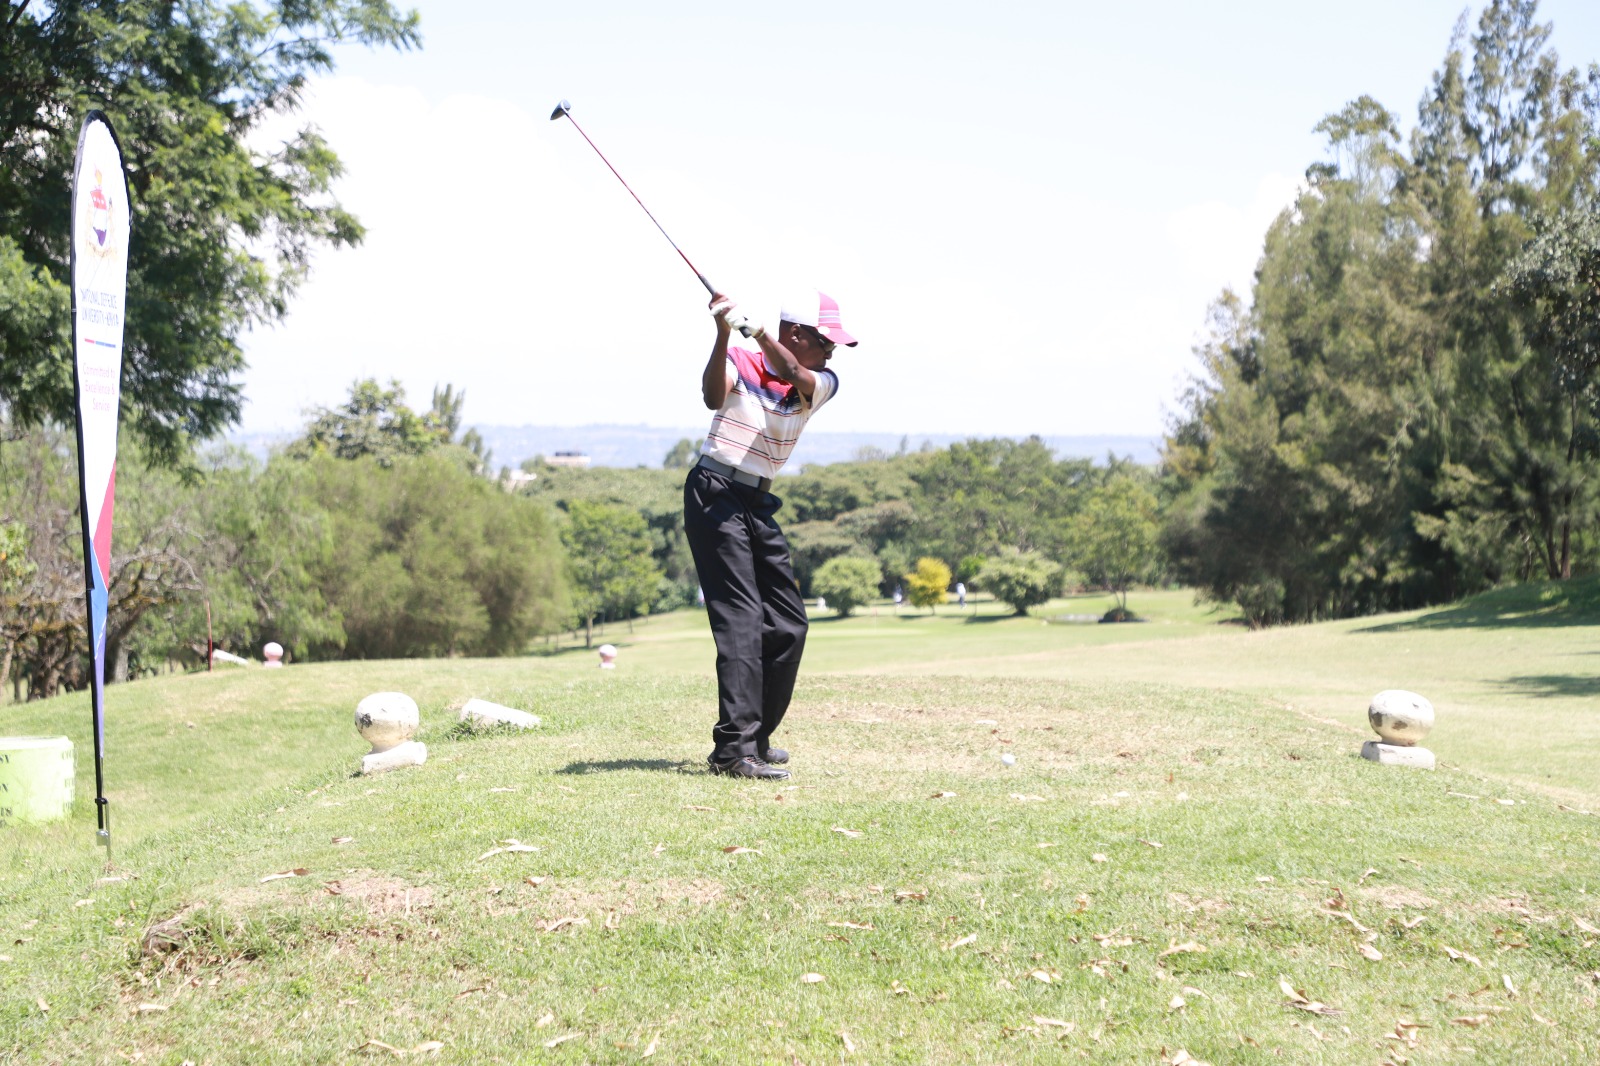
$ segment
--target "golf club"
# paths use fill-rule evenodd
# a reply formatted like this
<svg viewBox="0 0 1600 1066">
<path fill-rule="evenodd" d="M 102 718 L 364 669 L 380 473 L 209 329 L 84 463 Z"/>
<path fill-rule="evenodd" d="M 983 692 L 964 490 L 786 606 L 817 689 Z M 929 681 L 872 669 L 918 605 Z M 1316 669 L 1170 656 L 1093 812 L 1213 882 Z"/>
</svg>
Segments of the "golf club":
<svg viewBox="0 0 1600 1066">
<path fill-rule="evenodd" d="M 651 212 L 577 122 L 572 118 L 570 104 L 564 98 L 558 104 L 549 117 L 553 121 L 565 116 L 573 126 L 613 173 L 683 260 L 710 294 L 714 296 L 718 294 L 716 288 L 694 265 L 674 241 Z M 738 325 L 740 332 L 748 338 L 751 334 L 751 328 L 745 323 L 741 321 Z"/>
</svg>

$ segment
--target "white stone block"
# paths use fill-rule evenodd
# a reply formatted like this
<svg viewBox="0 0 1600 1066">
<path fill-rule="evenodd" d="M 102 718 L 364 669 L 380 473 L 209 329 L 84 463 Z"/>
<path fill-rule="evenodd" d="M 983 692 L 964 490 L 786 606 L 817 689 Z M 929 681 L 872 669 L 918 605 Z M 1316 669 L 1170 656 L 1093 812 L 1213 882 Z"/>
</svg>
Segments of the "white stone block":
<svg viewBox="0 0 1600 1066">
<path fill-rule="evenodd" d="M 1363 744 L 1361 754 L 1364 759 L 1386 765 L 1402 766 L 1430 770 L 1435 769 L 1435 757 L 1430 750 L 1412 745 L 1395 745 L 1382 743 L 1378 741 L 1368 741 Z"/>
<path fill-rule="evenodd" d="M 406 767 L 424 765 L 427 755 L 426 745 L 420 742 L 408 741 L 387 749 L 370 753 L 362 758 L 361 773 L 367 775 L 379 773 Z"/>
<path fill-rule="evenodd" d="M 541 723 L 540 717 L 530 713 L 480 699 L 472 698 L 461 709 L 459 716 L 461 721 L 470 721 L 476 725 L 491 726 L 504 724 L 524 729 L 538 727 Z"/>
</svg>

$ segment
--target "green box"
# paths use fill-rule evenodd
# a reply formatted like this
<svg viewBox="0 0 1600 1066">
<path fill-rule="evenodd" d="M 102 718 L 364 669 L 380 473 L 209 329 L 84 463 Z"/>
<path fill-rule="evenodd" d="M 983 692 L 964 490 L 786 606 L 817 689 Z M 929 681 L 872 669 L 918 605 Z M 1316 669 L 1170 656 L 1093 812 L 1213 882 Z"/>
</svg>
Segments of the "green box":
<svg viewBox="0 0 1600 1066">
<path fill-rule="evenodd" d="M 0 737 L 0 829 L 23 823 L 52 821 L 68 817 L 73 806 L 75 791 L 75 759 L 72 741 L 64 736 L 49 737 Z"/>
</svg>

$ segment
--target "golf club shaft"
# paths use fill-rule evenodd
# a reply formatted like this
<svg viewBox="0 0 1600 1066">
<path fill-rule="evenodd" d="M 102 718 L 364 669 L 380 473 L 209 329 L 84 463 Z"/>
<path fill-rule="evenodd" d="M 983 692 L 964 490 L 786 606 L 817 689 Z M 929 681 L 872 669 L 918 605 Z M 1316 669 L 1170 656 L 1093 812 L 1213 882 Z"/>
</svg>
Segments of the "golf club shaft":
<svg viewBox="0 0 1600 1066">
<path fill-rule="evenodd" d="M 711 295 L 719 295 L 711 282 L 694 265 L 672 239 L 655 217 L 578 123 L 572 119 L 570 110 L 564 104 L 557 109 L 558 114 L 563 114 L 613 173 L 683 260 Z"/>
</svg>

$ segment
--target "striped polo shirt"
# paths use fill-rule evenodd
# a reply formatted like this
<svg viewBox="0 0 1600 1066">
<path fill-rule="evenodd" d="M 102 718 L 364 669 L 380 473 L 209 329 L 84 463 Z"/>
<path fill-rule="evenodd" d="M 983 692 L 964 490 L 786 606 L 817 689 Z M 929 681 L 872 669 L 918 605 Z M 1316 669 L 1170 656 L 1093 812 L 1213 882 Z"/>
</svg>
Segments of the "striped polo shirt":
<svg viewBox="0 0 1600 1066">
<path fill-rule="evenodd" d="M 765 478 L 774 478 L 787 460 L 810 416 L 836 393 L 839 379 L 831 369 L 813 371 L 816 381 L 812 398 L 808 403 L 797 387 L 772 372 L 763 353 L 730 347 L 727 357 L 737 376 L 723 404 L 714 417 L 701 452 L 731 466 Z"/>
</svg>

